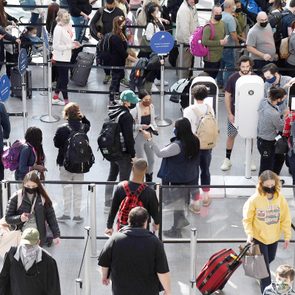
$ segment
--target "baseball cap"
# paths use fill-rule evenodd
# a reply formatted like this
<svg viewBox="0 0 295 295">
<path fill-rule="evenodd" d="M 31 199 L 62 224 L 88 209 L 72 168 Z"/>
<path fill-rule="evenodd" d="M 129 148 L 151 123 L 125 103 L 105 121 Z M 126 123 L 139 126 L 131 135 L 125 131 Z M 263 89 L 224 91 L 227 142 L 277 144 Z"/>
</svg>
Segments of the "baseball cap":
<svg viewBox="0 0 295 295">
<path fill-rule="evenodd" d="M 39 235 L 39 231 L 35 228 L 26 228 L 22 234 L 21 239 L 21 244 L 30 245 L 37 245 L 39 241 L 40 237 Z"/>
<path fill-rule="evenodd" d="M 127 90 L 123 91 L 120 95 L 120 98 L 122 102 L 130 102 L 131 104 L 135 104 L 139 102 L 140 100 L 135 93 L 131 90 Z"/>
</svg>

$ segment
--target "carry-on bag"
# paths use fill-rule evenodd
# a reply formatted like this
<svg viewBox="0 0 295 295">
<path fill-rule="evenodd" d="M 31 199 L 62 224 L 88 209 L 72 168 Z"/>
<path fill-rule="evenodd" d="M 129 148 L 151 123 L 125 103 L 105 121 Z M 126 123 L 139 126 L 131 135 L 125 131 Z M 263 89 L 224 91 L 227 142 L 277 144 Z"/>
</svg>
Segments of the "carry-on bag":
<svg viewBox="0 0 295 295">
<path fill-rule="evenodd" d="M 207 263 L 203 267 L 200 273 L 196 279 L 196 285 L 197 287 L 203 295 L 208 295 L 213 293 L 218 290 L 222 290 L 225 285 L 231 276 L 234 272 L 242 263 L 242 259 L 250 247 L 250 244 L 247 244 L 238 256 L 235 251 L 231 249 L 223 249 L 211 256 Z"/>
<path fill-rule="evenodd" d="M 77 57 L 76 63 L 73 69 L 71 79 L 77 86 L 86 86 L 90 73 L 92 65 L 93 65 L 95 57 L 95 54 L 94 54 L 87 52 L 80 52 Z"/>
<path fill-rule="evenodd" d="M 19 72 L 17 67 L 13 67 L 11 70 L 10 83 L 11 81 L 11 97 L 15 97 L 22 98 L 22 78 Z M 32 98 L 32 89 L 31 91 L 32 85 L 32 73 L 30 69 L 27 69 L 25 74 L 25 78 L 27 91 L 26 90 L 27 96 L 27 98 L 30 99 Z"/>
</svg>

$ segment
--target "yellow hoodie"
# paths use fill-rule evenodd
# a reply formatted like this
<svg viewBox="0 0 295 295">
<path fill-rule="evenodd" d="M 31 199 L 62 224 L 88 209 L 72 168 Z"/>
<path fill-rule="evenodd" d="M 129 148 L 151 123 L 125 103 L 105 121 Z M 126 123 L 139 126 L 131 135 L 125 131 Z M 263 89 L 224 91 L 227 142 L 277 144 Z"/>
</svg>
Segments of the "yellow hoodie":
<svg viewBox="0 0 295 295">
<path fill-rule="evenodd" d="M 243 210 L 243 223 L 244 229 L 247 235 L 250 236 L 267 245 L 276 242 L 280 239 L 282 231 L 284 235 L 284 240 L 291 240 L 291 220 L 289 207 L 285 198 L 280 194 L 275 193 L 274 197 L 271 201 L 267 199 L 266 195 L 261 195 L 257 192 L 248 199 L 244 205 Z"/>
</svg>

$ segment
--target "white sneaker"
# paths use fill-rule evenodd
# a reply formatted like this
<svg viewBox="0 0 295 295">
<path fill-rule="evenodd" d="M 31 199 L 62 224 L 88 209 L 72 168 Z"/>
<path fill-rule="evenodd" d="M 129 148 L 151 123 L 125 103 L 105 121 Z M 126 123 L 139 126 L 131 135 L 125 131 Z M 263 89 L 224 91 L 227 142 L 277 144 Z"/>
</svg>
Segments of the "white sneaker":
<svg viewBox="0 0 295 295">
<path fill-rule="evenodd" d="M 227 158 L 225 158 L 223 163 L 220 168 L 222 171 L 226 171 L 230 169 L 232 165 L 230 160 Z"/>
<path fill-rule="evenodd" d="M 154 83 L 156 86 L 160 86 L 161 84 L 161 80 L 156 79 L 155 78 Z M 164 81 L 164 86 L 168 86 L 169 85 L 168 81 Z"/>
<path fill-rule="evenodd" d="M 52 105 L 57 105 L 64 106 L 65 104 L 65 102 L 59 99 L 52 99 Z"/>
</svg>

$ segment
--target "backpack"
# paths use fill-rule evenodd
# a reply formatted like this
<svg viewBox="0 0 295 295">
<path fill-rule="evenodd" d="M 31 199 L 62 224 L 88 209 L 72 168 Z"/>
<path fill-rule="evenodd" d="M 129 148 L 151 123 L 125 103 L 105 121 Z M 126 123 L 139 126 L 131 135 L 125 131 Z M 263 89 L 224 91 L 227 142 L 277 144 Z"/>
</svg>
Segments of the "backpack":
<svg viewBox="0 0 295 295">
<path fill-rule="evenodd" d="M 200 148 L 201 150 L 205 150 L 212 149 L 216 145 L 219 133 L 219 130 L 217 121 L 210 106 L 207 105 L 207 110 L 205 114 L 201 116 L 201 112 L 199 110 L 194 108 L 193 110 L 200 119 L 196 130 L 196 134 L 199 139 L 200 143 Z"/>
<path fill-rule="evenodd" d="M 29 5 L 32 7 L 22 7 L 23 10 L 28 11 L 32 11 L 34 8 L 31 6 L 36 6 L 36 4 L 35 0 L 19 0 L 20 6 L 29 6 Z"/>
<path fill-rule="evenodd" d="M 5 169 L 10 169 L 8 170 L 14 171 L 18 168 L 19 164 L 19 160 L 21 151 L 24 146 L 25 145 L 26 145 L 25 141 L 20 140 L 16 140 L 9 148 L 5 150 L 2 156 L 2 162 Z"/>
<path fill-rule="evenodd" d="M 193 34 L 191 35 L 189 43 L 190 47 L 190 51 L 193 56 L 204 57 L 208 55 L 209 53 L 209 51 L 207 47 L 202 44 L 202 39 L 204 30 L 206 26 L 210 26 L 210 40 L 212 40 L 214 38 L 215 34 L 215 28 L 213 24 L 209 23 L 204 26 L 201 26 L 197 27 Z"/>
<path fill-rule="evenodd" d="M 136 12 L 135 19 L 136 17 L 136 24 L 140 26 L 146 26 L 147 24 L 146 14 L 144 9 L 142 8 L 144 7 L 139 7 Z"/>
<path fill-rule="evenodd" d="M 145 69 L 148 63 L 148 59 L 146 58 L 139 58 L 137 62 L 133 68 L 132 69 L 129 77 L 130 83 L 129 82 L 130 88 L 131 90 L 135 91 L 137 87 L 138 91 L 139 90 L 143 88 L 145 80 Z"/>
<path fill-rule="evenodd" d="M 289 56 L 290 55 L 289 50 L 289 43 L 290 37 L 286 37 L 286 38 L 281 39 L 280 48 L 279 47 L 280 58 L 283 59 L 287 59 Z"/>
<path fill-rule="evenodd" d="M 109 161 L 116 161 L 122 159 L 123 153 L 126 149 L 124 144 L 124 140 L 119 121 L 120 116 L 126 112 L 122 112 L 114 119 L 108 119 L 103 125 L 100 133 L 97 140 L 98 146 L 104 158 Z"/>
<path fill-rule="evenodd" d="M 83 129 L 85 125 L 82 125 L 79 130 L 73 130 L 69 125 L 68 127 L 70 130 L 70 134 L 69 136 L 63 165 L 66 170 L 72 173 L 85 173 L 89 171 L 95 161 L 94 155 L 90 146 L 88 137 Z"/>
<path fill-rule="evenodd" d="M 170 97 L 170 101 L 174 102 L 175 103 L 179 103 L 181 94 L 182 94 L 186 86 L 189 84 L 190 80 L 191 79 L 187 79 L 183 78 L 185 79 L 181 79 L 174 83 L 170 88 L 170 92 L 172 92 L 172 93 Z"/>
<path fill-rule="evenodd" d="M 129 212 L 134 208 L 138 206 L 143 207 L 143 203 L 142 202 L 139 198 L 141 193 L 146 189 L 147 185 L 143 183 L 139 186 L 135 192 L 131 192 L 128 183 L 128 181 L 125 181 L 122 183 L 126 196 L 121 203 L 119 208 L 117 222 L 117 226 L 118 230 L 122 227 L 126 225 L 127 225 Z"/>
<path fill-rule="evenodd" d="M 97 48 L 99 52 L 110 52 L 110 39 L 112 35 L 112 33 L 107 33 L 98 41 L 97 46 Z"/>
</svg>

